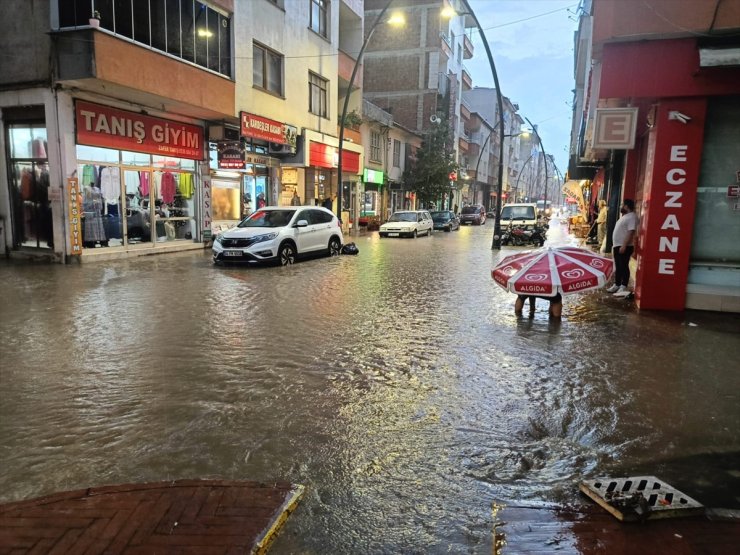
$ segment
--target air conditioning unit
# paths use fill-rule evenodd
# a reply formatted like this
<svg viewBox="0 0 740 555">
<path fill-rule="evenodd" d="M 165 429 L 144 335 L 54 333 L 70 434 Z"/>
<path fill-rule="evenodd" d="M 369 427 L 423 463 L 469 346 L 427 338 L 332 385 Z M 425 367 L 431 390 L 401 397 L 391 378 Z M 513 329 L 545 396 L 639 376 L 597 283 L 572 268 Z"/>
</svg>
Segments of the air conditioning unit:
<svg viewBox="0 0 740 555">
<path fill-rule="evenodd" d="M 238 141 L 240 138 L 240 130 L 234 127 L 222 124 L 212 124 L 208 126 L 208 138 L 212 141 Z"/>
<path fill-rule="evenodd" d="M 268 146 L 268 154 L 287 154 L 292 155 L 296 153 L 296 149 L 290 145 L 278 143 L 270 142 Z"/>
</svg>

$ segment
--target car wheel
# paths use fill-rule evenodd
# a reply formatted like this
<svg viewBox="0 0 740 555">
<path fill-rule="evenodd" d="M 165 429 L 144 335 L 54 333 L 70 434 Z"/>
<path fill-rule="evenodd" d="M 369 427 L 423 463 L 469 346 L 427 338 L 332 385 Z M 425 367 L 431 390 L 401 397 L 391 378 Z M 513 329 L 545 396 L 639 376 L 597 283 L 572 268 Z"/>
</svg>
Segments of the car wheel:
<svg viewBox="0 0 740 555">
<path fill-rule="evenodd" d="M 330 256 L 338 256 L 341 251 L 341 244 L 338 238 L 332 237 L 329 242 L 328 250 Z"/>
<path fill-rule="evenodd" d="M 446 232 L 451 232 L 452 228 L 452 226 L 451 225 L 447 226 L 444 230 Z"/>
<path fill-rule="evenodd" d="M 284 266 L 288 265 L 292 265 L 295 261 L 296 257 L 296 253 L 295 248 L 291 243 L 283 243 L 278 252 L 278 258 L 280 265 Z"/>
<path fill-rule="evenodd" d="M 432 228 L 428 229 L 427 234 L 425 235 L 430 236 L 432 235 L 432 229 L 430 229 Z"/>
<path fill-rule="evenodd" d="M 412 238 L 416 239 L 418 235 L 417 230 L 414 230 Z"/>
</svg>

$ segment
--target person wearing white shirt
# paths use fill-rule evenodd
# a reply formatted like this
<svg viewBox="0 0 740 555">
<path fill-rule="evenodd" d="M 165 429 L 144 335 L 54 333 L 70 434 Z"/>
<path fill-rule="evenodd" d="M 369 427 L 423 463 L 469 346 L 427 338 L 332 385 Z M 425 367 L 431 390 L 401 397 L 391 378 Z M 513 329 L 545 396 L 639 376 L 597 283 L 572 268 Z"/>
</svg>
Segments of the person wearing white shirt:
<svg viewBox="0 0 740 555">
<path fill-rule="evenodd" d="M 630 199 L 624 199 L 621 209 L 622 215 L 615 225 L 612 235 L 613 255 L 615 266 L 615 284 L 606 291 L 618 297 L 624 297 L 628 296 L 632 293 L 628 288 L 630 276 L 629 264 L 630 258 L 634 250 L 634 241 L 637 225 L 637 219 L 634 210 L 634 201 Z"/>
</svg>

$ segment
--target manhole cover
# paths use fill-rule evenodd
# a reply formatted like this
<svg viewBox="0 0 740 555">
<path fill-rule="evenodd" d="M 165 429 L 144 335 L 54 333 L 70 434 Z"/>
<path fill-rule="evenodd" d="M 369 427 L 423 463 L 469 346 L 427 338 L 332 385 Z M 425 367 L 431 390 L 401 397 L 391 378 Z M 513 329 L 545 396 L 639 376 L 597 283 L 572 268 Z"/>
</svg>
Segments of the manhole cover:
<svg viewBox="0 0 740 555">
<path fill-rule="evenodd" d="M 636 476 L 620 478 L 605 478 L 583 481 L 580 486 L 580 490 L 620 520 L 629 521 L 703 514 L 705 508 L 697 501 L 654 476 Z"/>
</svg>

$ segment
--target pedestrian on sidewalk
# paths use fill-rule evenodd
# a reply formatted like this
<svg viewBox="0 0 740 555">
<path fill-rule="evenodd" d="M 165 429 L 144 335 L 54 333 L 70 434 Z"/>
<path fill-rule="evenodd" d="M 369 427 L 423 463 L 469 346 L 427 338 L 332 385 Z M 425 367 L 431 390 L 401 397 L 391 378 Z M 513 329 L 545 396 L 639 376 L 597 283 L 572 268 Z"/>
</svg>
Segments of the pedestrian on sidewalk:
<svg viewBox="0 0 740 555">
<path fill-rule="evenodd" d="M 637 221 L 636 215 L 634 212 L 634 201 L 630 199 L 624 199 L 622 206 L 620 211 L 622 215 L 616 224 L 612 234 L 613 252 L 613 257 L 615 265 L 615 284 L 606 291 L 618 297 L 626 297 L 632 293 L 628 288 L 630 276 L 629 264 L 630 258 L 634 250 L 634 239 L 636 231 Z"/>
<path fill-rule="evenodd" d="M 603 247 L 606 232 L 607 222 L 608 209 L 606 203 L 603 199 L 599 201 L 599 212 L 596 220 L 597 226 L 597 240 L 600 253 Z"/>
</svg>

